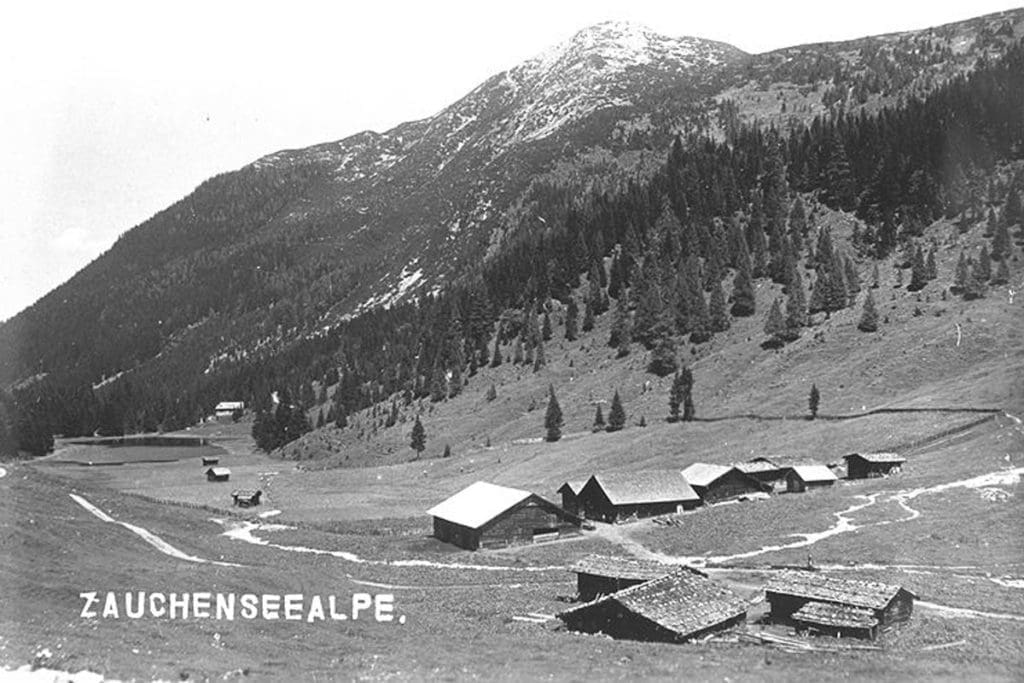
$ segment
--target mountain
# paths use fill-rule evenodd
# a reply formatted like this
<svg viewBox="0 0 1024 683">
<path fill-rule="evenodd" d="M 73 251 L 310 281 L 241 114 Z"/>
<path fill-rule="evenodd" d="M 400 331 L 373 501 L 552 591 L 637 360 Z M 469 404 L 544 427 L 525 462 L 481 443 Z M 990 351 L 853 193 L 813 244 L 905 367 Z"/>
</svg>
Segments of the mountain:
<svg viewBox="0 0 1024 683">
<path fill-rule="evenodd" d="M 181 425 L 204 414 L 222 393 L 263 396 L 271 379 L 305 384 L 369 352 L 354 340 L 380 333 L 390 353 L 416 359 L 414 370 L 395 360 L 412 393 L 424 392 L 432 358 L 444 343 L 409 332 L 400 344 L 379 329 L 422 329 L 427 307 L 407 307 L 416 298 L 484 278 L 490 291 L 478 315 L 492 325 L 499 312 L 492 306 L 527 303 L 494 296 L 496 275 L 506 264 L 523 262 L 525 245 L 549 244 L 555 227 L 593 236 L 596 228 L 577 225 L 579 207 L 594 197 L 652 196 L 651 216 L 658 215 L 662 167 L 673 139 L 688 147 L 702 140 L 743 147 L 746 131 L 776 129 L 784 134 L 816 121 L 841 121 L 918 101 L 1001 58 L 1024 32 L 1024 10 L 1015 10 L 933 29 L 749 55 L 725 44 L 693 38 L 670 38 L 630 24 L 603 23 L 581 31 L 565 43 L 492 78 L 433 117 L 304 149 L 278 152 L 202 183 L 193 193 L 123 235 L 112 248 L 65 283 L 0 328 L 0 383 L 21 392 L 56 383 L 51 404 L 81 403 L 89 392 L 100 405 L 131 404 L 133 415 L 110 418 L 128 428 Z M 565 257 L 564 249 L 549 253 L 526 289 L 549 296 L 550 276 Z M 743 209 L 760 169 L 748 167 L 723 206 Z M 464 315 L 453 335 L 465 336 L 472 299 L 463 297 L 457 313 L 432 311 L 430 325 Z M 103 420 L 95 404 L 61 429 Z M 585 246 L 607 258 L 615 243 Z M 688 209 L 674 197 L 674 210 L 686 223 Z"/>
</svg>

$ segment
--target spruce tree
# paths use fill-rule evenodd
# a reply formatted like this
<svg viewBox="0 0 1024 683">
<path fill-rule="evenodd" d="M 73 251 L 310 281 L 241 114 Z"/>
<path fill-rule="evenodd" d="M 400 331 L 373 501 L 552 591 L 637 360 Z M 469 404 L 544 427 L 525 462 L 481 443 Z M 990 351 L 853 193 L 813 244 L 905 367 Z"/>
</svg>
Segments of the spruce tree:
<svg viewBox="0 0 1024 683">
<path fill-rule="evenodd" d="M 503 361 L 503 358 L 500 349 L 500 335 L 495 335 L 494 349 L 490 363 L 490 367 L 495 368 L 501 365 Z"/>
<path fill-rule="evenodd" d="M 808 225 L 805 206 L 801 196 L 798 194 L 792 204 L 789 216 L 789 227 L 791 232 L 794 236 L 802 239 L 807 233 Z"/>
<path fill-rule="evenodd" d="M 912 259 L 912 268 L 911 281 L 906 290 L 913 292 L 921 290 L 926 286 L 928 279 L 928 274 L 926 262 L 919 244 L 915 250 Z"/>
<path fill-rule="evenodd" d="M 545 310 L 543 317 L 541 336 L 542 341 L 550 341 L 553 333 L 549 312 Z"/>
<path fill-rule="evenodd" d="M 965 254 L 962 250 L 959 255 L 958 262 L 955 270 L 953 288 L 958 292 L 962 292 L 966 287 L 969 277 L 969 268 Z"/>
<path fill-rule="evenodd" d="M 451 448 L 449 444 L 446 444 L 442 455 L 443 458 L 450 458 L 451 456 Z"/>
<path fill-rule="evenodd" d="M 666 333 L 661 336 L 657 341 L 651 355 L 648 365 L 648 371 L 660 377 L 666 376 L 676 371 L 678 366 L 676 345 L 672 336 Z"/>
<path fill-rule="evenodd" d="M 695 407 L 693 401 L 692 392 L 694 381 L 693 374 L 689 367 L 684 366 L 680 372 L 682 385 L 683 403 L 683 421 L 692 421 L 695 417 Z"/>
<path fill-rule="evenodd" d="M 755 311 L 755 298 L 753 285 L 748 271 L 741 268 L 737 273 L 734 281 L 732 299 L 731 315 L 735 317 L 747 317 L 753 315 Z"/>
<path fill-rule="evenodd" d="M 416 453 L 418 459 L 426 445 L 426 433 L 419 416 L 417 415 L 416 420 L 412 428 L 410 439 L 410 446 Z"/>
<path fill-rule="evenodd" d="M 784 341 L 782 337 L 786 329 L 785 321 L 782 314 L 778 299 L 774 299 L 764 325 L 764 331 L 767 336 L 766 345 L 773 346 L 780 346 Z"/>
<path fill-rule="evenodd" d="M 624 290 L 617 301 L 616 305 L 615 318 L 612 325 L 609 338 L 609 345 L 618 349 L 620 357 L 629 354 L 629 347 L 632 341 L 632 323 L 629 310 L 628 292 Z"/>
<path fill-rule="evenodd" d="M 497 397 L 497 393 L 495 384 L 491 383 L 488 390 L 485 398 L 489 402 L 494 401 Z"/>
<path fill-rule="evenodd" d="M 820 399 L 820 393 L 815 384 L 812 384 L 811 390 L 810 390 L 808 402 L 810 415 L 809 419 L 814 420 L 817 416 Z"/>
<path fill-rule="evenodd" d="M 991 259 L 997 261 L 1003 260 L 1010 254 L 1011 246 L 1009 231 L 1005 220 L 1001 220 L 998 225 L 992 240 Z"/>
<path fill-rule="evenodd" d="M 562 437 L 561 430 L 563 423 L 563 415 L 554 390 L 553 385 L 549 385 L 549 399 L 545 418 L 546 440 L 550 442 L 558 441 Z"/>
<path fill-rule="evenodd" d="M 575 341 L 578 337 L 578 306 L 574 297 L 570 297 L 567 307 L 565 326 L 565 339 L 569 341 Z"/>
<path fill-rule="evenodd" d="M 991 281 L 991 285 L 1003 285 L 1008 283 L 1010 275 L 1008 264 L 1008 259 L 1005 258 L 999 261 L 995 274 Z"/>
<path fill-rule="evenodd" d="M 524 362 L 524 347 L 522 338 L 522 334 L 517 335 L 513 343 L 513 353 L 512 360 L 513 364 L 520 365 Z"/>
<path fill-rule="evenodd" d="M 596 407 L 595 415 L 592 427 L 592 432 L 604 431 L 606 427 L 600 404 L 599 403 Z"/>
<path fill-rule="evenodd" d="M 926 259 L 926 273 L 929 280 L 933 280 L 937 278 L 937 267 L 935 257 L 936 251 L 934 247 L 929 250 Z"/>
<path fill-rule="evenodd" d="M 669 422 L 678 422 L 680 419 L 680 408 L 683 402 L 685 389 L 681 373 L 676 372 L 670 389 L 669 398 Z"/>
<path fill-rule="evenodd" d="M 807 311 L 806 296 L 801 275 L 796 271 L 793 282 L 789 285 L 786 304 L 785 326 L 784 339 L 789 342 L 799 337 L 801 327 L 807 326 Z"/>
<path fill-rule="evenodd" d="M 872 333 L 878 330 L 878 315 L 873 297 L 873 293 L 869 290 L 865 299 L 860 320 L 858 324 L 858 329 L 864 332 Z"/>
<path fill-rule="evenodd" d="M 872 273 L 872 281 L 871 288 L 876 289 L 880 286 L 880 278 L 878 262 L 876 261 L 873 266 Z"/>
<path fill-rule="evenodd" d="M 848 256 L 844 256 L 843 261 L 844 272 L 847 288 L 847 293 L 850 298 L 854 298 L 856 294 L 860 292 L 861 286 L 859 275 L 852 258 Z"/>
<path fill-rule="evenodd" d="M 625 426 L 626 420 L 626 415 L 617 389 L 614 394 L 609 413 L 606 431 L 611 432 L 619 431 Z"/>
<path fill-rule="evenodd" d="M 533 371 L 536 372 L 546 365 L 545 347 L 543 342 L 539 342 L 534 349 L 534 354 Z"/>
<path fill-rule="evenodd" d="M 722 332 L 729 329 L 731 322 L 726 305 L 725 295 L 721 282 L 715 282 L 711 288 L 709 305 L 710 327 L 712 332 Z"/>
<path fill-rule="evenodd" d="M 982 245 L 978 260 L 976 265 L 977 273 L 977 278 L 983 283 L 988 281 L 992 278 L 991 261 L 987 247 L 988 246 Z"/>
<path fill-rule="evenodd" d="M 582 327 L 583 332 L 588 332 L 592 330 L 595 323 L 593 307 L 591 303 L 588 300 L 585 304 L 585 309 Z"/>
</svg>

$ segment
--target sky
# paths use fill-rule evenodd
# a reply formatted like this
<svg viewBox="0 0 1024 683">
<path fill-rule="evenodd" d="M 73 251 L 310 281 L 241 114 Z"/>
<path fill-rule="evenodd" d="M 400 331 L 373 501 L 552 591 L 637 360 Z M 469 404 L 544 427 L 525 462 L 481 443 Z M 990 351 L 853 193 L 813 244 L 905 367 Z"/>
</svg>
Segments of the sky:
<svg viewBox="0 0 1024 683">
<path fill-rule="evenodd" d="M 479 83 L 602 20 L 630 20 L 671 36 L 691 35 L 726 42 L 753 53 L 809 42 L 823 42 L 933 26 L 1015 7 L 1013 3 L 995 1 L 907 3 L 873 0 L 834 3 L 776 0 L 770 2 L 630 0 L 478 2 L 364 0 L 357 2 L 187 0 L 165 3 L 104 1 L 50 2 L 43 0 L 8 5 L 0 30 L 0 318 L 9 318 L 63 282 L 111 246 L 118 236 L 187 194 L 208 177 L 238 168 L 270 152 L 336 140 L 367 129 L 384 131 L 402 122 L 430 116 L 475 88 Z"/>
</svg>

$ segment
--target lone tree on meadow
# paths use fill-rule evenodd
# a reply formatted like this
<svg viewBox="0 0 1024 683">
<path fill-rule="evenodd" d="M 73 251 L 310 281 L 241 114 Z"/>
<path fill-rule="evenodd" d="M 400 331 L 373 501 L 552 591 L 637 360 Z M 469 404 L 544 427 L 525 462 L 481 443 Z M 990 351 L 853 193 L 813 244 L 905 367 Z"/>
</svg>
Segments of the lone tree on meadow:
<svg viewBox="0 0 1024 683">
<path fill-rule="evenodd" d="M 669 402 L 670 413 L 668 422 L 677 422 L 681 419 L 685 421 L 692 421 L 695 415 L 695 411 L 692 398 L 693 375 L 691 370 L 684 366 L 681 371 L 677 372 L 670 389 Z M 682 407 L 683 414 L 680 419 L 680 407 Z"/>
<path fill-rule="evenodd" d="M 619 431 L 625 426 L 626 416 L 618 390 L 616 390 L 610 407 L 606 431 L 611 432 Z"/>
<path fill-rule="evenodd" d="M 858 325 L 858 329 L 864 332 L 875 332 L 878 328 L 878 314 L 871 290 L 869 290 L 863 305 L 862 314 Z"/>
<path fill-rule="evenodd" d="M 550 442 L 558 441 L 562 437 L 561 429 L 563 425 L 563 415 L 557 400 L 554 390 L 553 385 L 549 385 L 549 399 L 545 418 L 546 440 Z"/>
<path fill-rule="evenodd" d="M 812 420 L 816 418 L 820 400 L 820 394 L 818 389 L 814 383 L 812 385 L 809 396 L 809 403 L 810 419 Z"/>
<path fill-rule="evenodd" d="M 418 415 L 411 431 L 410 446 L 417 454 L 418 459 L 426 446 L 426 433 Z"/>
<path fill-rule="evenodd" d="M 606 427 L 605 420 L 599 403 L 596 407 L 594 421 L 592 427 L 592 432 L 604 431 Z"/>
</svg>

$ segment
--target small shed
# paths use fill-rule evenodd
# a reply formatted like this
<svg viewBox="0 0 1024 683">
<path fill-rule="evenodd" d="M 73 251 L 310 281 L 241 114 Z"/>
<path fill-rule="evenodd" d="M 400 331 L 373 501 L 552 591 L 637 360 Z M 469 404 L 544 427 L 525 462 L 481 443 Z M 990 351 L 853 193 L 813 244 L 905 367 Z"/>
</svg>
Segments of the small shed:
<svg viewBox="0 0 1024 683">
<path fill-rule="evenodd" d="M 214 410 L 215 416 L 218 420 L 233 420 L 245 410 L 245 403 L 241 401 L 221 401 L 216 405 Z"/>
<path fill-rule="evenodd" d="M 687 569 L 681 569 L 665 576 L 638 584 L 560 613 L 558 617 L 572 630 L 587 633 L 603 633 L 617 639 L 672 642 L 681 642 L 733 627 L 746 621 L 747 603 L 727 588 L 700 574 Z"/>
<path fill-rule="evenodd" d="M 789 469 L 786 475 L 787 492 L 805 492 L 811 489 L 829 487 L 834 485 L 837 480 L 836 476 L 826 465 L 796 465 Z"/>
<path fill-rule="evenodd" d="M 750 494 L 770 492 L 773 487 L 769 484 L 763 483 L 732 466 L 702 463 L 693 463 L 680 472 L 705 504 L 710 504 Z"/>
<path fill-rule="evenodd" d="M 842 457 L 846 463 L 847 479 L 855 479 L 881 477 L 899 473 L 907 459 L 894 453 L 853 453 Z"/>
<path fill-rule="evenodd" d="M 700 498 L 677 470 L 649 470 L 629 473 L 605 473 L 591 476 L 578 495 L 580 514 L 586 518 L 615 523 L 627 519 L 677 513 L 700 505 Z"/>
<path fill-rule="evenodd" d="M 471 550 L 527 543 L 580 533 L 581 520 L 552 503 L 530 492 L 479 481 L 465 488 L 427 511 L 433 518 L 434 536 L 440 540 Z"/>
<path fill-rule="evenodd" d="M 202 467 L 209 467 L 214 466 L 219 464 L 219 457 L 215 456 L 201 456 Z"/>
<path fill-rule="evenodd" d="M 225 467 L 211 467 L 206 470 L 207 480 L 211 482 L 219 482 L 228 481 L 230 476 L 230 470 Z"/>
<path fill-rule="evenodd" d="M 883 583 L 838 577 L 811 571 L 787 571 L 773 578 L 766 587 L 766 599 L 770 607 L 769 617 L 773 622 L 792 624 L 798 628 L 836 635 L 876 638 L 878 634 L 910 619 L 915 595 L 902 587 Z"/>
<path fill-rule="evenodd" d="M 785 485 L 786 474 L 796 465 L 816 464 L 801 456 L 785 455 L 771 455 L 769 456 L 759 456 L 752 458 L 746 462 L 733 464 L 733 466 L 743 473 L 763 483 L 778 487 Z"/>
<path fill-rule="evenodd" d="M 597 555 L 589 555 L 575 563 L 570 569 L 577 574 L 577 596 L 580 601 L 591 601 L 603 595 L 608 595 L 643 582 L 663 577 L 684 568 L 703 576 L 707 575 L 695 568 L 644 560 Z"/>
<path fill-rule="evenodd" d="M 232 492 L 233 506 L 246 507 L 256 506 L 260 505 L 262 492 L 261 490 L 253 490 L 242 489 Z"/>
<path fill-rule="evenodd" d="M 561 494 L 562 508 L 568 512 L 575 515 L 579 515 L 579 503 L 578 496 L 587 480 L 584 479 L 580 480 L 567 481 L 560 486 L 555 493 Z"/>
</svg>

